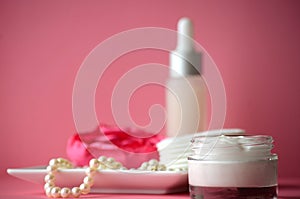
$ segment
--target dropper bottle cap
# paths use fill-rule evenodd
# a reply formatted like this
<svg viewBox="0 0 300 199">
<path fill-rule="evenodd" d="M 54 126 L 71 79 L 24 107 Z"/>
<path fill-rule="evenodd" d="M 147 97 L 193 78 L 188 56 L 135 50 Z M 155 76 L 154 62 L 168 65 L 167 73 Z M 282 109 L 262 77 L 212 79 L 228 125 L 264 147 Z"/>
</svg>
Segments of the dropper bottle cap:
<svg viewBox="0 0 300 199">
<path fill-rule="evenodd" d="M 193 75 L 199 75 L 200 73 L 201 68 L 200 63 L 201 56 L 200 52 L 196 51 L 196 50 L 194 46 L 194 41 L 193 39 L 194 33 L 192 21 L 188 18 L 185 17 L 180 19 L 177 26 L 178 31 L 177 42 L 177 46 L 175 50 L 170 53 L 170 64 L 171 70 L 170 70 L 172 78 L 173 77 L 179 77 Z"/>
</svg>

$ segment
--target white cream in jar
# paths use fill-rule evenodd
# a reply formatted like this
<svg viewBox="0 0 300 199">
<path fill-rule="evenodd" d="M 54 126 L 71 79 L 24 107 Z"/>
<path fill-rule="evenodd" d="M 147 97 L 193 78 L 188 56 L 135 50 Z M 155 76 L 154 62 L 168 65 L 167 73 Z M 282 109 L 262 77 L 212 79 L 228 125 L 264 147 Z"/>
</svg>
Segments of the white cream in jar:
<svg viewBox="0 0 300 199">
<path fill-rule="evenodd" d="M 262 199 L 277 198 L 277 155 L 270 152 L 273 147 L 273 141 L 272 137 L 263 135 L 253 136 L 223 136 L 199 136 L 192 139 L 192 147 L 194 154 L 188 157 L 189 182 L 191 197 L 194 198 L 207 199 L 212 198 L 216 199 L 221 198 L 253 198 Z"/>
</svg>

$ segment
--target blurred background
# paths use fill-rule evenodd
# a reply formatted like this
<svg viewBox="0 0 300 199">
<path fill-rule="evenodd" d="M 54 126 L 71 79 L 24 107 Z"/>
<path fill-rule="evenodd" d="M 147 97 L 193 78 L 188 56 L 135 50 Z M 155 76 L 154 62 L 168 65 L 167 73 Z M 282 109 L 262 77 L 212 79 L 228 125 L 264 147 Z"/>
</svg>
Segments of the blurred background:
<svg viewBox="0 0 300 199">
<path fill-rule="evenodd" d="M 97 1 L 39 0 L 0 0 L 0 7 L 0 119 L 1 131 L 0 170 L 3 176 L 7 167 L 20 167 L 46 164 L 51 157 L 66 157 L 65 151 L 67 139 L 76 132 L 72 112 L 72 91 L 75 78 L 81 64 L 90 51 L 101 42 L 113 35 L 129 29 L 143 27 L 161 27 L 175 30 L 178 19 L 184 16 L 191 18 L 195 26 L 195 38 L 208 52 L 216 63 L 223 78 L 227 96 L 227 113 L 224 127 L 234 127 L 243 128 L 251 134 L 269 134 L 275 138 L 275 151 L 279 156 L 279 173 L 281 177 L 300 176 L 299 168 L 300 164 L 300 79 L 300 1 L 234 0 L 225 1 L 173 0 L 154 1 L 138 0 L 103 0 Z M 131 68 L 144 63 L 155 62 L 168 65 L 168 53 L 155 50 L 142 50 L 122 56 L 114 62 L 101 80 L 96 93 L 96 109 L 102 120 L 107 123 L 114 123 L 110 113 L 110 98 L 114 84 L 122 74 Z M 149 120 L 147 113 L 149 106 L 154 103 L 164 104 L 164 89 L 157 87 L 140 89 L 133 95 L 132 116 L 138 124 L 145 125 Z"/>
</svg>

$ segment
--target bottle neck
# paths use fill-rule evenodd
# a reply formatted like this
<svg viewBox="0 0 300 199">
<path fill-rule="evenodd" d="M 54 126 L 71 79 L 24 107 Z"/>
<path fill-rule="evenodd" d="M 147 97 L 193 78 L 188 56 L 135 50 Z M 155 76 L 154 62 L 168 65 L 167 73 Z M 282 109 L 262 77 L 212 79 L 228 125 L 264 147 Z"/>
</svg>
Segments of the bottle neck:
<svg viewBox="0 0 300 199">
<path fill-rule="evenodd" d="M 180 77 L 194 75 L 200 75 L 201 73 L 201 64 L 200 66 L 201 60 L 201 54 L 195 51 L 172 51 L 170 54 L 170 76 L 173 77 Z"/>
</svg>

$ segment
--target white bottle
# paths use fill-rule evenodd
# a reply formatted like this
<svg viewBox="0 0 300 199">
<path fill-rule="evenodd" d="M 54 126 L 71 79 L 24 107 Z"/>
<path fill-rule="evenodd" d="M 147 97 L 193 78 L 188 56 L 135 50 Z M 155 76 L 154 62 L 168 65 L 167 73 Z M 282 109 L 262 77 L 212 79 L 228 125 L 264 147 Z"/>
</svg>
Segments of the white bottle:
<svg viewBox="0 0 300 199">
<path fill-rule="evenodd" d="M 170 55 L 170 77 L 167 82 L 166 104 L 167 112 L 167 135 L 172 137 L 195 133 L 206 130 L 206 90 L 205 83 L 200 74 L 201 68 L 201 54 L 195 50 L 193 38 L 193 25 L 190 19 L 186 18 L 181 18 L 178 23 L 178 39 L 177 47 Z"/>
</svg>

